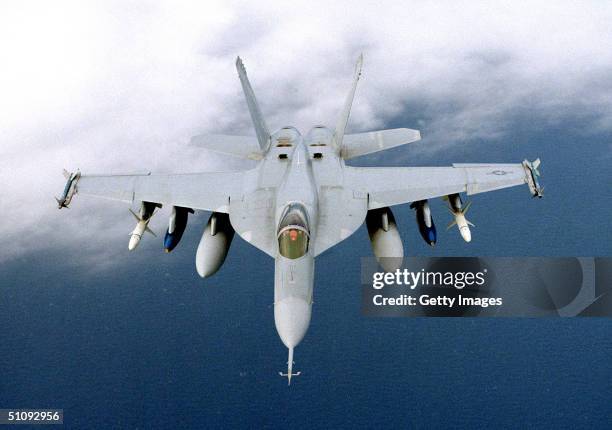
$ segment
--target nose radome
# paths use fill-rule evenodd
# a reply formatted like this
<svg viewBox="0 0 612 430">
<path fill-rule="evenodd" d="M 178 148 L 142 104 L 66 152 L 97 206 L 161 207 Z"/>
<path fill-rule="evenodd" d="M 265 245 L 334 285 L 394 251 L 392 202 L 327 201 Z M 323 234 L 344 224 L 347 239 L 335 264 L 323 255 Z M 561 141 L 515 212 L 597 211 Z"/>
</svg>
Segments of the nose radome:
<svg viewBox="0 0 612 430">
<path fill-rule="evenodd" d="M 311 305 L 305 299 L 297 297 L 288 297 L 276 303 L 274 309 L 276 329 L 282 341 L 287 348 L 293 348 L 299 344 L 305 335 L 309 326 L 311 315 Z"/>
</svg>

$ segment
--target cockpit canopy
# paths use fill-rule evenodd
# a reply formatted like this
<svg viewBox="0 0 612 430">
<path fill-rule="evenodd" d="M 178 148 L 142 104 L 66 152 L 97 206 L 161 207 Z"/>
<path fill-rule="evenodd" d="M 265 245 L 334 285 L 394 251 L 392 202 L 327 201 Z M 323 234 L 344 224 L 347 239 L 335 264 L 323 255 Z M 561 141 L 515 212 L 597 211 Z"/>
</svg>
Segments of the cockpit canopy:
<svg viewBox="0 0 612 430">
<path fill-rule="evenodd" d="M 309 233 L 308 216 L 305 207 L 298 203 L 291 203 L 285 210 L 281 218 L 278 230 L 279 252 L 284 258 L 295 259 L 300 258 L 308 252 L 309 240 Z"/>
</svg>

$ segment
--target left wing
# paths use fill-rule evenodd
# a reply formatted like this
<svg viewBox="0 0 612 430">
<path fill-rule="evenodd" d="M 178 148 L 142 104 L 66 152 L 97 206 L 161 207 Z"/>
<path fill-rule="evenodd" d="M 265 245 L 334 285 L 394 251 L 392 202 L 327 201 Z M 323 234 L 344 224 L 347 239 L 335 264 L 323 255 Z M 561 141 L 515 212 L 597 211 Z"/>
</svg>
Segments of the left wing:
<svg viewBox="0 0 612 430">
<path fill-rule="evenodd" d="M 230 198 L 238 196 L 242 192 L 244 172 L 211 172 L 187 174 L 153 175 L 149 174 L 131 175 L 81 175 L 76 183 L 76 193 L 131 203 L 135 201 L 143 201 L 218 212 L 228 213 Z"/>
<path fill-rule="evenodd" d="M 528 184 L 533 195 L 541 197 L 541 189 L 537 183 L 539 159 L 532 163 L 525 160 L 522 164 L 455 164 L 451 167 L 346 167 L 345 185 L 356 191 L 367 193 L 368 197 L 368 209 L 373 209 L 465 192 L 469 195 L 496 190 L 523 184 Z"/>
</svg>

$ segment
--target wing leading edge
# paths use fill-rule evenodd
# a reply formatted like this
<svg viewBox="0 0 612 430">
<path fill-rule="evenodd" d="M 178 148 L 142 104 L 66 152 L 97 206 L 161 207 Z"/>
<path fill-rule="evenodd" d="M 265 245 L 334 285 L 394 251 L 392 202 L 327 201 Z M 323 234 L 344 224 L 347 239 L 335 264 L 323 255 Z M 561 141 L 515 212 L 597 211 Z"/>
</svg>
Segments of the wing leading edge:
<svg viewBox="0 0 612 430">
<path fill-rule="evenodd" d="M 76 185 L 76 193 L 131 203 L 135 201 L 143 201 L 210 211 L 228 213 L 230 199 L 234 196 L 238 196 L 242 191 L 244 172 L 206 172 L 204 173 L 160 175 L 143 174 L 137 175 L 81 175 Z"/>
</svg>

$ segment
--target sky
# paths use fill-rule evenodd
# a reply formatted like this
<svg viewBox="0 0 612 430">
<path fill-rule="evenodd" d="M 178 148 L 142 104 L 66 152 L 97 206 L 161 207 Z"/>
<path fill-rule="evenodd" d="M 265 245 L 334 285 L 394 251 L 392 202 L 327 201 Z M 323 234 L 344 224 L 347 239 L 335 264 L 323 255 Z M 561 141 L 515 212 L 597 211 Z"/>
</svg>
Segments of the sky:
<svg viewBox="0 0 612 430">
<path fill-rule="evenodd" d="M 527 117 L 533 130 L 570 128 L 571 133 L 585 137 L 610 133 L 612 126 L 612 54 L 606 41 L 612 40 L 612 6 L 603 2 L 362 2 L 355 8 L 348 2 L 138 2 L 3 2 L 0 6 L 0 112 L 0 179 L 4 185 L 0 200 L 4 220 L 0 232 L 12 245 L 0 250 L 0 260 L 14 259 L 32 250 L 52 247 L 67 234 L 73 239 L 62 246 L 86 246 L 104 253 L 105 238 L 130 228 L 126 208 L 89 200 L 69 215 L 58 213 L 52 196 L 60 193 L 63 186 L 62 168 L 92 173 L 189 172 L 242 167 L 236 160 L 225 162 L 217 156 L 189 146 L 189 137 L 202 133 L 253 134 L 234 65 L 237 54 L 242 57 L 271 129 L 293 124 L 304 132 L 315 123 L 334 124 L 348 86 L 356 58 L 362 51 L 366 60 L 348 128 L 352 131 L 372 130 L 404 117 L 401 125 L 423 130 L 420 158 L 481 141 L 493 145 L 512 138 L 516 125 Z M 89 240 L 92 231 L 99 233 L 96 245 Z M 521 160 L 479 160 L 474 161 L 516 162 Z"/>
</svg>

